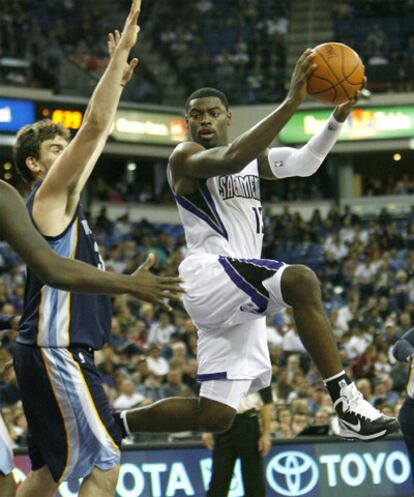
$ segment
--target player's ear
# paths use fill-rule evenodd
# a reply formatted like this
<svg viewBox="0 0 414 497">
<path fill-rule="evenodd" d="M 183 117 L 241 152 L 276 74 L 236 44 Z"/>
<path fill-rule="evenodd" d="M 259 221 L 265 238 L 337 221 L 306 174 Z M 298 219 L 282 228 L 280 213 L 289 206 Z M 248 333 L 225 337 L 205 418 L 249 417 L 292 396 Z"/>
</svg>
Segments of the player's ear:
<svg viewBox="0 0 414 497">
<path fill-rule="evenodd" d="M 28 169 L 33 172 L 37 172 L 40 171 L 40 167 L 37 162 L 35 158 L 33 156 L 29 156 L 25 159 L 25 163 Z"/>
<path fill-rule="evenodd" d="M 227 111 L 227 125 L 230 126 L 232 122 L 232 113 L 229 111 Z"/>
</svg>

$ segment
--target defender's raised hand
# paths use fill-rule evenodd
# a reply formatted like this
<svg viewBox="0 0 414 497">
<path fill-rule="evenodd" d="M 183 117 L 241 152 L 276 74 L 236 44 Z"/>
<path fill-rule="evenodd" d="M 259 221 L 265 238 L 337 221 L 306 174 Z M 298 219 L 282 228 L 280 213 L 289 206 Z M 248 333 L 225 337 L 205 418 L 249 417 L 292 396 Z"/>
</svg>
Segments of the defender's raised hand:
<svg viewBox="0 0 414 497">
<path fill-rule="evenodd" d="M 129 50 L 131 50 L 136 43 L 138 35 L 140 29 L 137 23 L 141 9 L 142 0 L 132 0 L 131 7 L 128 15 L 125 22 L 121 36 L 119 45 Z"/>
<path fill-rule="evenodd" d="M 150 272 L 150 268 L 154 264 L 155 258 L 154 254 L 150 253 L 144 263 L 133 273 L 131 277 L 134 278 L 134 289 L 130 292 L 138 299 L 153 303 L 157 303 L 165 310 L 170 311 L 173 309 L 164 301 L 167 299 L 178 301 L 182 300 L 179 294 L 185 292 L 185 289 L 178 285 L 184 281 L 178 277 L 159 277 Z"/>
<path fill-rule="evenodd" d="M 133 58 L 130 62 L 125 64 L 125 68 L 124 70 L 121 84 L 126 85 L 131 79 L 135 69 L 139 62 L 139 58 Z M 113 33 L 109 33 L 108 37 L 108 41 L 107 43 L 109 56 L 112 57 L 115 50 L 118 45 L 121 38 L 121 33 L 117 30 Z"/>
</svg>

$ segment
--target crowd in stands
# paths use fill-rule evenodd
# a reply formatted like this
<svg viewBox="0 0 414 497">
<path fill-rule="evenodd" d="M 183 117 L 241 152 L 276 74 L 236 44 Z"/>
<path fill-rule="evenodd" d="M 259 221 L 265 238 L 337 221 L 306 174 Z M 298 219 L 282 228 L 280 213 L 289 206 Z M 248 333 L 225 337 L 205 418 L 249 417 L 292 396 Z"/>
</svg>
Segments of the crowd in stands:
<svg viewBox="0 0 414 497">
<path fill-rule="evenodd" d="M 339 0 L 333 8 L 336 39 L 349 45 L 357 51 L 367 67 L 368 80 L 379 90 L 402 90 L 406 91 L 414 89 L 412 68 L 414 57 L 414 2 L 410 0 L 370 0 L 362 2 L 355 0 Z"/>
<path fill-rule="evenodd" d="M 217 86 L 230 95 L 233 104 L 265 103 L 279 101 L 284 97 L 290 76 L 286 70 L 288 28 L 292 2 L 284 0 L 170 0 L 162 2 L 149 2 L 144 5 L 140 23 L 143 29 L 142 35 L 151 48 L 141 60 L 139 71 L 140 75 L 127 89 L 127 97 L 131 100 L 158 103 L 163 102 L 163 84 L 159 79 L 159 58 L 165 62 L 187 94 L 202 86 Z M 0 83 L 24 86 L 46 86 L 59 91 L 63 74 L 58 71 L 65 60 L 81 68 L 91 79 L 91 88 L 107 63 L 106 42 L 107 33 L 121 27 L 130 0 L 42 0 L 16 0 L 0 3 Z M 413 90 L 414 24 L 414 0 L 341 0 L 332 4 L 335 39 L 350 45 L 360 54 L 367 68 L 371 90 Z"/>
<path fill-rule="evenodd" d="M 409 173 L 401 173 L 399 174 L 395 174 L 379 177 L 366 176 L 364 179 L 362 189 L 362 195 L 365 196 L 390 195 L 405 195 L 414 193 L 414 182 Z"/>
<path fill-rule="evenodd" d="M 310 265 L 317 273 L 321 282 L 324 304 L 346 368 L 366 397 L 384 412 L 393 415 L 397 414 L 404 396 L 407 366 L 394 361 L 390 349 L 398 337 L 413 325 L 414 313 L 414 208 L 398 218 L 391 216 L 385 207 L 378 215 L 361 218 L 348 207 L 343 212 L 333 209 L 323 218 L 317 209 L 307 222 L 286 206 L 282 214 L 274 216 L 267 215 L 263 257 Z M 113 298 L 112 340 L 96 357 L 107 393 L 115 409 L 142 406 L 169 396 L 196 396 L 199 388 L 196 378 L 197 329 L 181 305 L 175 303 L 173 312 L 169 314 L 148 303 L 137 301 L 125 295 Z M 277 438 L 291 438 L 297 436 L 310 425 L 327 426 L 330 433 L 335 433 L 337 428 L 331 401 L 295 330 L 291 311 L 287 310 L 267 319 L 268 341 L 273 370 L 272 385 L 275 401 L 273 436 Z M 117 220 L 109 219 L 103 208 L 93 223 L 108 270 L 129 273 L 143 261 L 150 250 L 157 255 L 156 271 L 168 275 L 175 274 L 186 250 L 182 229 L 179 225 L 152 224 L 144 220 L 138 223 L 130 223 L 126 214 Z M 4 243 L 0 248 L 0 313 L 18 314 L 22 312 L 24 285 L 24 266 Z M 0 403 L 15 442 L 24 444 L 26 424 L 13 371 L 8 368 L 0 383 Z M 0 349 L 0 372 L 11 356 L 17 334 L 17 330 L 11 330 L 3 336 Z"/>
<path fill-rule="evenodd" d="M 184 84 L 188 93 L 202 86 L 217 86 L 230 96 L 233 103 L 273 102 L 283 98 L 284 93 L 288 22 L 290 2 L 283 0 L 203 0 L 192 1 L 172 0 L 168 2 L 154 2 L 144 15 L 144 23 L 156 45 L 172 67 L 177 73 L 180 83 Z"/>
<path fill-rule="evenodd" d="M 150 42 L 153 51 L 158 51 L 176 75 L 178 81 L 189 92 L 201 86 L 217 86 L 230 94 L 233 103 L 272 102 L 282 99 L 285 93 L 285 68 L 289 2 L 285 0 L 172 0 L 167 2 L 150 2 L 144 5 L 140 22 L 145 36 Z M 98 77 L 107 63 L 106 42 L 107 33 L 121 26 L 120 12 L 127 12 L 129 0 L 107 0 L 103 9 L 103 0 L 46 0 L 39 2 L 32 0 L 17 0 L 13 2 L 2 2 L 0 6 L 0 57 L 29 62 L 24 70 L 10 69 L 7 65 L 0 68 L 0 82 L 7 84 L 36 86 L 43 85 L 59 90 L 59 68 L 64 60 L 76 64 L 89 74 Z M 134 91 L 127 94 L 130 99 L 158 103 L 162 100 L 162 83 L 156 80 L 158 72 L 155 61 L 148 57 L 140 62 L 140 77 L 134 80 Z"/>
</svg>

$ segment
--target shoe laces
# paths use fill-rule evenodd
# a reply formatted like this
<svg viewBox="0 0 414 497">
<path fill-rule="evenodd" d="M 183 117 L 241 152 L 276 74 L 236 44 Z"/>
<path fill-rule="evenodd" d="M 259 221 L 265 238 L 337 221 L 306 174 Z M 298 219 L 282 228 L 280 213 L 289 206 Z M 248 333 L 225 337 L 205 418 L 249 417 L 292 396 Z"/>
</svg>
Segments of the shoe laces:
<svg viewBox="0 0 414 497">
<path fill-rule="evenodd" d="M 371 421 L 377 419 L 382 416 L 381 412 L 364 399 L 362 394 L 356 387 L 354 383 L 352 383 L 341 389 L 341 397 L 334 403 L 342 402 L 343 408 L 343 413 L 350 412 L 363 417 Z"/>
</svg>

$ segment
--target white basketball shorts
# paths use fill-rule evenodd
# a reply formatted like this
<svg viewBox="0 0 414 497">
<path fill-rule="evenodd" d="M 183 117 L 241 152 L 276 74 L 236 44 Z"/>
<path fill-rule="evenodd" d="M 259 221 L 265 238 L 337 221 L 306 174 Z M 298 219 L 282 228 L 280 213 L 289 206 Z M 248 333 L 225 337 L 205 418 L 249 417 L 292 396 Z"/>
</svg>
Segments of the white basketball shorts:
<svg viewBox="0 0 414 497">
<path fill-rule="evenodd" d="M 288 305 L 283 300 L 280 286 L 281 276 L 287 265 L 283 262 L 261 259 L 240 259 L 207 254 L 194 254 L 184 259 L 179 268 L 180 275 L 184 280 L 184 285 L 187 291 L 183 298 L 185 308 L 198 328 L 198 381 L 225 380 L 251 380 L 251 385 L 247 393 L 251 393 L 270 384 L 271 374 L 271 367 L 267 343 L 265 316 L 277 313 Z"/>
</svg>

